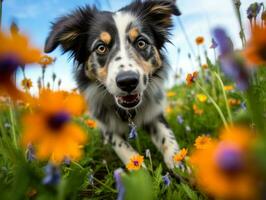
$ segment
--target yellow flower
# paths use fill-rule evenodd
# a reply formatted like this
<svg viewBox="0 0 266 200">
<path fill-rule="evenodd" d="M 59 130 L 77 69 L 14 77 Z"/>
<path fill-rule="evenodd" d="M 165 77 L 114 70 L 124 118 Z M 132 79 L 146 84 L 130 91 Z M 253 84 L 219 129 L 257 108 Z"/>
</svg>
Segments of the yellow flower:
<svg viewBox="0 0 266 200">
<path fill-rule="evenodd" d="M 176 96 L 176 93 L 172 91 L 168 91 L 170 92 L 167 92 L 167 97 L 170 97 L 168 98 Z"/>
<path fill-rule="evenodd" d="M 29 90 L 33 85 L 31 79 L 28 79 L 26 78 L 22 80 L 21 84 L 25 90 Z"/>
<path fill-rule="evenodd" d="M 208 64 L 204 64 L 201 66 L 204 70 L 208 69 Z"/>
<path fill-rule="evenodd" d="M 204 37 L 200 36 L 196 38 L 195 41 L 197 45 L 202 45 L 204 42 Z"/>
<path fill-rule="evenodd" d="M 245 57 L 253 64 L 258 65 L 266 64 L 266 36 L 265 38 L 266 32 L 266 27 L 264 26 L 262 27 L 258 25 L 255 25 L 252 29 L 251 36 L 244 53 Z"/>
<path fill-rule="evenodd" d="M 232 85 L 228 85 L 224 86 L 224 88 L 225 91 L 230 91 L 234 90 L 234 86 Z"/>
<path fill-rule="evenodd" d="M 199 94 L 198 93 L 197 98 L 200 102 L 205 103 L 207 99 L 207 96 L 203 94 Z"/>
<path fill-rule="evenodd" d="M 129 170 L 139 170 L 141 167 L 144 160 L 144 157 L 139 155 L 134 155 L 134 156 L 130 158 L 130 162 L 127 164 L 126 168 Z"/>
<path fill-rule="evenodd" d="M 194 146 L 197 148 L 195 149 L 207 149 L 210 145 L 212 141 L 211 137 L 206 135 L 201 135 L 203 136 L 200 136 L 196 138 Z"/>
<path fill-rule="evenodd" d="M 174 155 L 173 160 L 178 163 L 179 162 L 183 161 L 185 158 L 188 152 L 189 151 L 185 148 L 182 149 L 177 153 Z"/>
<path fill-rule="evenodd" d="M 201 148 L 194 151 L 190 157 L 190 163 L 195 173 L 197 185 L 203 190 L 218 199 L 237 199 L 242 200 L 255 199 L 256 180 L 251 163 L 249 159 L 249 152 L 254 138 L 250 132 L 250 131 L 242 127 L 231 127 L 230 129 L 221 131 L 220 140 L 216 141 L 216 140 L 209 141 L 208 148 Z"/>
<path fill-rule="evenodd" d="M 86 143 L 86 136 L 83 130 L 75 123 L 71 119 L 72 116 L 76 116 L 82 112 L 84 108 L 81 104 L 69 103 L 72 102 L 76 102 L 76 96 L 68 95 L 67 96 L 61 92 L 54 92 L 42 90 L 39 99 L 35 100 L 32 113 L 26 114 L 23 118 L 23 125 L 22 144 L 26 147 L 30 144 L 32 144 L 36 150 L 37 159 L 44 160 L 48 159 L 55 164 L 60 164 L 66 157 L 72 160 L 78 160 L 82 154 L 81 148 Z"/>
<path fill-rule="evenodd" d="M 86 121 L 87 126 L 94 129 L 95 128 L 97 127 L 96 121 L 92 120 L 90 120 L 90 119 Z"/>
<path fill-rule="evenodd" d="M 52 64 L 54 61 L 55 60 L 51 57 L 47 55 L 45 55 L 41 57 L 38 62 L 40 65 L 45 66 Z"/>
<path fill-rule="evenodd" d="M 188 74 L 186 78 L 186 82 L 188 86 L 193 85 L 191 84 L 195 83 L 196 80 L 198 76 L 198 72 L 193 72 L 193 74 Z"/>
<path fill-rule="evenodd" d="M 201 115 L 205 112 L 204 111 L 203 109 L 199 109 L 197 105 L 195 104 L 193 104 L 193 109 L 195 114 L 197 115 Z"/>
</svg>

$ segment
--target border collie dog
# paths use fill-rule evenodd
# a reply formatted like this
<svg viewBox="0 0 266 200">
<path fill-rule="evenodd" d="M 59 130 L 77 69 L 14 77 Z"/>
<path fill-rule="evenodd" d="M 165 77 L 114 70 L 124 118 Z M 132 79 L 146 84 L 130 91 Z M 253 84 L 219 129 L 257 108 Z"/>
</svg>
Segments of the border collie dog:
<svg viewBox="0 0 266 200">
<path fill-rule="evenodd" d="M 130 127 L 134 126 L 143 128 L 150 133 L 152 141 L 163 155 L 166 165 L 171 169 L 176 166 L 173 160 L 173 156 L 180 150 L 172 131 L 169 127 L 163 115 L 165 102 L 164 82 L 167 77 L 167 72 L 169 67 L 163 51 L 165 43 L 169 41 L 169 32 L 173 26 L 172 15 L 181 15 L 175 4 L 174 0 L 170 1 L 166 0 L 135 0 L 129 5 L 116 12 L 99 11 L 95 8 L 88 7 L 81 7 L 69 14 L 58 18 L 52 26 L 51 31 L 46 41 L 45 48 L 46 53 L 51 52 L 60 45 L 64 53 L 68 51 L 74 60 L 75 68 L 75 77 L 80 91 L 84 96 L 88 102 L 91 116 L 96 119 L 105 141 L 110 143 L 117 154 L 124 164 L 128 163 L 131 157 L 137 153 L 131 146 L 127 139 Z"/>
</svg>

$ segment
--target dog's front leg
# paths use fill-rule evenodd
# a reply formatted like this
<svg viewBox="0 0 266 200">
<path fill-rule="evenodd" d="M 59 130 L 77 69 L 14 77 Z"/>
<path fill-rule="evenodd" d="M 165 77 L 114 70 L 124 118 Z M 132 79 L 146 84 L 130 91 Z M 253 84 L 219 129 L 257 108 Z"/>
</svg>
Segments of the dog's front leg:
<svg viewBox="0 0 266 200">
<path fill-rule="evenodd" d="M 179 151 L 179 146 L 176 140 L 173 132 L 169 127 L 163 115 L 159 115 L 153 122 L 146 126 L 147 131 L 150 132 L 152 140 L 155 145 L 159 150 L 162 154 L 164 158 L 164 160 L 166 164 L 169 169 L 173 169 L 175 167 L 183 167 L 179 164 L 175 163 L 173 158 L 175 154 Z"/>
<path fill-rule="evenodd" d="M 105 132 L 103 135 L 106 142 L 110 143 L 112 146 L 112 147 L 118 156 L 125 165 L 127 165 L 129 162 L 131 157 L 138 154 L 127 141 L 124 140 L 120 135 L 111 133 L 109 132 Z"/>
</svg>

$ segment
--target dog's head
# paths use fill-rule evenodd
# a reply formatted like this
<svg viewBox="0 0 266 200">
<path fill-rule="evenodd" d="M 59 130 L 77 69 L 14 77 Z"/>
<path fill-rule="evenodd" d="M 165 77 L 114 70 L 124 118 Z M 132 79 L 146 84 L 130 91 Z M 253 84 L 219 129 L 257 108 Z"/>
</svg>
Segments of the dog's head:
<svg viewBox="0 0 266 200">
<path fill-rule="evenodd" d="M 80 8 L 68 15 L 59 18 L 53 25 L 45 46 L 45 52 L 49 53 L 60 45 L 64 52 L 70 52 L 78 64 L 79 70 L 77 71 L 78 83 L 81 88 L 93 82 L 98 82 L 107 89 L 109 93 L 113 95 L 118 106 L 124 109 L 131 109 L 136 107 L 141 103 L 143 94 L 149 83 L 149 78 L 159 69 L 163 66 L 161 51 L 166 41 L 168 41 L 169 31 L 172 26 L 171 16 L 180 14 L 173 1 L 161 0 L 137 0 L 115 13 L 100 11 L 95 8 L 86 7 Z"/>
</svg>

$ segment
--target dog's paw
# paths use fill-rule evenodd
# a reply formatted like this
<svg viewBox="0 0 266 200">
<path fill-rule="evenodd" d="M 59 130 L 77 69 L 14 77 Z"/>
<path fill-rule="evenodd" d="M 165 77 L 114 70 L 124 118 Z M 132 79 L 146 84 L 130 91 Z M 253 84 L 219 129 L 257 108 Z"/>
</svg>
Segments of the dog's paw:
<svg viewBox="0 0 266 200">
<path fill-rule="evenodd" d="M 166 152 L 164 155 L 164 161 L 167 167 L 172 170 L 176 167 L 180 168 L 181 169 L 183 164 L 181 162 L 177 163 L 174 161 L 174 155 L 177 153 L 175 152 Z"/>
<path fill-rule="evenodd" d="M 178 162 L 174 160 L 174 156 L 175 156 L 177 152 L 176 151 L 168 154 L 166 154 L 164 156 L 164 161 L 167 167 L 171 170 L 177 169 L 183 172 L 191 173 L 191 169 L 186 165 L 184 161 L 180 161 Z"/>
</svg>

